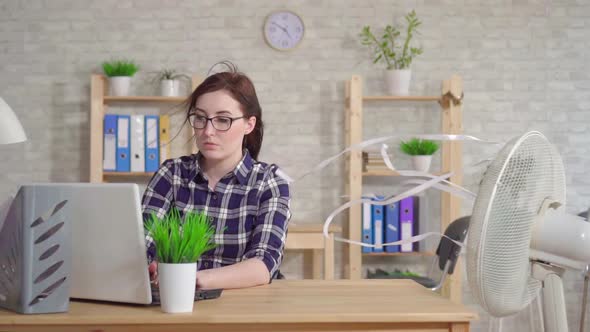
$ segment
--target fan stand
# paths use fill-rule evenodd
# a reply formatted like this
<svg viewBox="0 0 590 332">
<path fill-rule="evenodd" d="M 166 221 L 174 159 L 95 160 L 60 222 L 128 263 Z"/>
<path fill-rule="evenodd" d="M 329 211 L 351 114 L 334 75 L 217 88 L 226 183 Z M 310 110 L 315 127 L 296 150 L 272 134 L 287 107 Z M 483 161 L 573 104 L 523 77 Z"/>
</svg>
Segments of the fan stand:
<svg viewBox="0 0 590 332">
<path fill-rule="evenodd" d="M 586 266 L 584 274 L 584 285 L 583 292 L 582 307 L 581 311 L 580 328 L 580 332 L 584 332 L 585 321 L 585 317 L 587 301 L 588 289 L 588 285 L 590 278 L 590 266 Z"/>
<path fill-rule="evenodd" d="M 532 276 L 543 283 L 542 291 L 543 295 L 543 319 L 545 331 L 550 332 L 567 332 L 568 328 L 565 301 L 564 296 L 563 283 L 561 278 L 566 269 L 551 265 L 538 261 L 532 261 Z"/>
<path fill-rule="evenodd" d="M 504 317 L 500 317 L 490 316 L 488 326 L 488 332 L 501 332 L 503 331 L 503 327 Z"/>
</svg>

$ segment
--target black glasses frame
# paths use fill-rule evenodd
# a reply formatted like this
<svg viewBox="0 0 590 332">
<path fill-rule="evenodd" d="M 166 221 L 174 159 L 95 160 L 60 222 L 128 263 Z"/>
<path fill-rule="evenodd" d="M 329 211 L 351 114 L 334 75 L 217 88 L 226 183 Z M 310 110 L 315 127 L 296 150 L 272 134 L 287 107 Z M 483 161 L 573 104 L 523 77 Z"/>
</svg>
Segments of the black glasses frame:
<svg viewBox="0 0 590 332">
<path fill-rule="evenodd" d="M 195 129 L 205 129 L 207 125 L 208 122 L 210 122 L 213 128 L 217 130 L 222 132 L 230 130 L 232 125 L 233 125 L 233 122 L 237 120 L 246 118 L 245 116 L 237 117 L 231 118 L 233 117 L 224 116 L 220 116 L 208 117 L 201 115 L 194 114 L 190 114 L 188 118 L 189 122 L 190 125 Z M 217 119 L 220 118 L 226 119 L 230 121 L 229 126 L 227 129 L 218 129 L 215 124 L 213 120 Z M 195 126 L 195 121 L 197 116 L 202 117 L 206 119 L 205 123 L 203 127 L 199 127 Z"/>
</svg>

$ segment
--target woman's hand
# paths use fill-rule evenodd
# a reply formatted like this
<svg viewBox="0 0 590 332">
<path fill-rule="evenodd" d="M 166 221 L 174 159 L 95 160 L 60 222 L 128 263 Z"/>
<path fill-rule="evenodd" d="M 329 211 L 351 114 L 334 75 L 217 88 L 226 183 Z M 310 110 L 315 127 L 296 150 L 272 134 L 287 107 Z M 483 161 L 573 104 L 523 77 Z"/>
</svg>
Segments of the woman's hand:
<svg viewBox="0 0 590 332">
<path fill-rule="evenodd" d="M 157 286 L 158 284 L 158 275 L 157 270 L 158 270 L 157 266 L 158 266 L 156 261 L 153 261 L 153 262 L 149 264 L 148 269 L 150 278 L 150 282 Z"/>
<path fill-rule="evenodd" d="M 199 289 L 208 289 L 208 284 L 209 277 L 211 274 L 212 270 L 200 270 L 202 271 L 197 271 L 196 278 L 196 288 Z"/>
</svg>

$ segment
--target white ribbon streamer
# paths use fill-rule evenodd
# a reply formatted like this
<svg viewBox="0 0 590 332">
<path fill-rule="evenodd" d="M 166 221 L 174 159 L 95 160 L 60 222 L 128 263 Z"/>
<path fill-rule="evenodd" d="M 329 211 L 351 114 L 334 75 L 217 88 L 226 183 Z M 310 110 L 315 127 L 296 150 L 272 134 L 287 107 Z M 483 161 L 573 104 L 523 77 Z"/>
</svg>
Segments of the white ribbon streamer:
<svg viewBox="0 0 590 332">
<path fill-rule="evenodd" d="M 473 136 L 467 135 L 456 135 L 434 134 L 419 134 L 417 135 L 403 135 L 405 136 L 397 135 L 380 137 L 363 141 L 357 144 L 350 146 L 339 153 L 321 162 L 313 168 L 302 175 L 295 179 L 288 176 L 283 177 L 290 182 L 293 182 L 301 179 L 319 170 L 324 168 L 342 155 L 350 151 L 361 150 L 367 147 L 388 141 L 397 138 L 417 138 L 433 140 L 450 141 L 458 141 L 462 140 L 467 141 L 475 141 L 488 144 L 501 144 L 498 142 L 483 140 Z M 283 171 L 282 174 L 286 175 Z"/>
<path fill-rule="evenodd" d="M 329 238 L 329 232 L 328 234 L 329 227 L 335 216 L 341 212 L 356 204 L 369 203 L 376 205 L 386 205 L 394 203 L 418 193 L 449 177 L 452 173 L 448 173 L 444 175 L 436 177 L 421 184 L 398 195 L 381 200 L 375 201 L 369 198 L 363 198 L 347 202 L 336 209 L 328 216 L 324 224 L 323 233 L 325 237 Z M 434 232 L 429 232 L 399 241 L 386 243 L 382 244 L 381 246 L 399 245 L 419 241 L 431 236 L 446 236 L 440 233 Z M 334 239 L 336 241 L 359 245 L 361 246 L 374 248 L 376 245 L 351 240 L 335 236 Z M 463 244 L 450 238 L 448 239 L 461 246 L 463 246 Z"/>
<path fill-rule="evenodd" d="M 437 184 L 433 184 L 431 187 L 435 186 L 435 188 L 440 190 L 445 191 L 469 200 L 473 200 L 477 196 L 465 188 L 457 185 L 443 178 L 444 185 Z M 411 170 L 398 170 L 398 174 L 408 177 L 420 177 L 435 178 L 431 173 Z M 396 170 L 391 161 L 387 152 L 387 145 L 382 143 L 381 155 L 386 165 L 390 170 L 395 171 Z M 429 189 L 428 187 L 423 190 Z"/>
<path fill-rule="evenodd" d="M 294 179 L 281 170 L 277 170 L 277 174 L 290 183 L 300 180 L 309 175 L 324 168 L 344 154 L 350 151 L 361 150 L 370 146 L 382 143 L 380 152 L 385 164 L 390 170 L 398 172 L 399 175 L 407 177 L 420 177 L 429 179 L 415 179 L 418 185 L 398 195 L 389 197 L 383 200 L 372 200 L 371 197 L 364 197 L 360 199 L 350 201 L 337 208 L 326 218 L 323 229 L 323 233 L 326 238 L 329 238 L 328 228 L 336 215 L 356 204 L 369 203 L 376 205 L 388 205 L 417 194 L 427 189 L 432 188 L 449 193 L 470 201 L 475 200 L 476 194 L 466 189 L 447 180 L 454 173 L 449 173 L 438 176 L 425 172 L 410 170 L 396 170 L 387 153 L 388 146 L 384 142 L 397 138 L 403 138 L 403 137 L 445 141 L 475 141 L 490 144 L 501 144 L 500 142 L 488 141 L 484 140 L 468 135 L 420 134 L 422 135 L 400 136 L 387 136 L 366 140 L 345 149 L 339 153 L 321 162 L 313 168 L 297 178 L 298 179 Z M 381 244 L 380 246 L 386 246 L 406 244 L 417 242 L 432 236 L 445 237 L 462 248 L 464 246 L 462 242 L 456 241 L 438 232 L 428 232 L 398 241 Z M 339 237 L 334 237 L 334 241 L 344 242 L 361 246 L 374 248 L 376 245 L 351 240 Z M 480 164 L 485 161 L 481 161 L 475 164 Z"/>
</svg>

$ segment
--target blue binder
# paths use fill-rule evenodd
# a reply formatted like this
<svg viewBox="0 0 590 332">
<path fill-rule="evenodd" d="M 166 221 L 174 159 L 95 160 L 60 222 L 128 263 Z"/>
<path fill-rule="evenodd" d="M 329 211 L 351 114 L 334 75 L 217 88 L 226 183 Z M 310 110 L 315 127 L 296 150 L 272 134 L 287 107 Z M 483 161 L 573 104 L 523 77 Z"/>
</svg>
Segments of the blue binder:
<svg viewBox="0 0 590 332">
<path fill-rule="evenodd" d="M 362 242 L 368 244 L 373 245 L 372 219 L 372 208 L 370 203 L 362 203 Z M 368 253 L 373 252 L 373 247 L 368 247 L 362 246 L 362 253 Z M 368 197 L 362 197 L 365 198 L 370 198 Z"/>
<path fill-rule="evenodd" d="M 384 234 L 384 205 L 372 205 L 372 214 L 373 236 L 373 240 L 375 247 L 373 248 L 373 252 L 383 252 Z M 384 197 L 377 197 L 376 200 L 382 200 Z"/>
<path fill-rule="evenodd" d="M 106 114 L 104 117 L 104 123 L 103 150 L 103 171 L 116 171 L 116 158 L 117 154 L 116 150 L 117 134 L 117 115 L 113 114 Z"/>
<path fill-rule="evenodd" d="M 398 241 L 400 240 L 400 235 L 399 212 L 399 202 L 394 202 L 396 203 L 389 204 L 385 206 L 385 241 L 386 243 Z M 387 246 L 383 248 L 387 252 L 399 252 L 399 244 L 394 246 Z"/>
<path fill-rule="evenodd" d="M 130 115 L 118 115 L 117 120 L 117 151 L 116 170 L 119 172 L 129 172 L 131 164 L 130 163 Z"/>
<path fill-rule="evenodd" d="M 416 235 L 414 223 L 415 223 L 414 216 L 414 197 L 410 196 L 410 197 L 405 198 L 400 201 L 400 236 L 402 240 L 404 240 Z M 402 244 L 400 250 L 402 252 L 410 252 L 414 251 L 415 246 L 411 243 Z"/>
<path fill-rule="evenodd" d="M 159 117 L 152 115 L 146 115 L 145 118 L 145 161 L 145 172 L 154 172 L 158 170 L 159 164 Z"/>
</svg>

